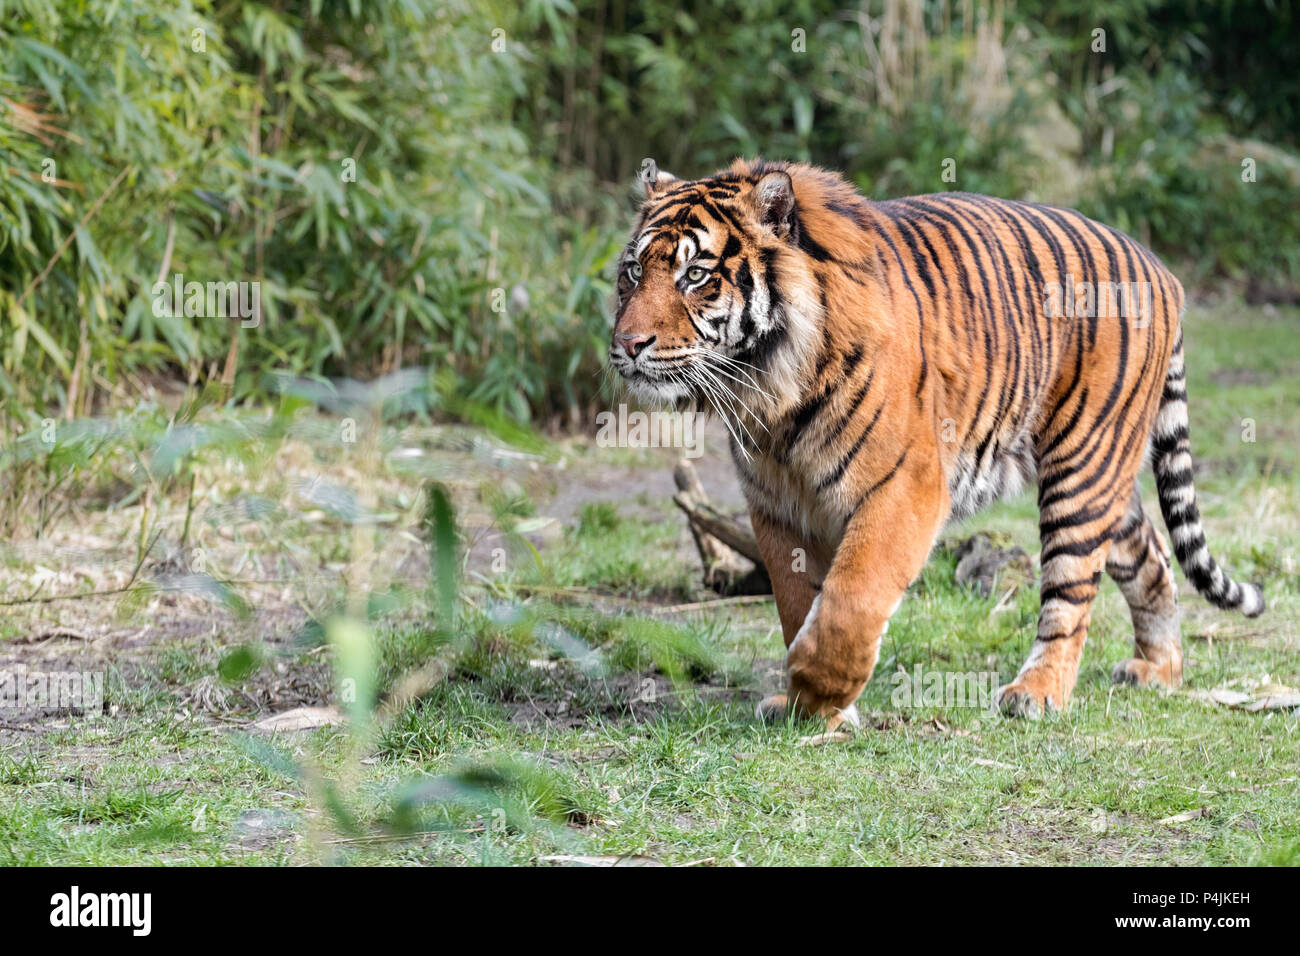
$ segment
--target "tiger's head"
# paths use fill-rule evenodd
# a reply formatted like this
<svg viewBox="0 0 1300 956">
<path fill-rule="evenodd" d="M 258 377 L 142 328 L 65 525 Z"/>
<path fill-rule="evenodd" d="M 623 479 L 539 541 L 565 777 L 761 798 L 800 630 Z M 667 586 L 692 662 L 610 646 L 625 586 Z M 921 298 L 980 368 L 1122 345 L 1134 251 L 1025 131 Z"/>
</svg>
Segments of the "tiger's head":
<svg viewBox="0 0 1300 956">
<path fill-rule="evenodd" d="M 635 397 L 646 403 L 676 407 L 693 404 L 729 416 L 769 413 L 798 397 L 800 371 L 817 341 L 817 322 L 823 309 L 800 221 L 799 173 L 812 168 L 738 161 L 729 170 L 693 182 L 652 170 L 642 177 L 646 195 L 633 234 L 618 262 L 617 308 L 608 357 Z"/>
</svg>

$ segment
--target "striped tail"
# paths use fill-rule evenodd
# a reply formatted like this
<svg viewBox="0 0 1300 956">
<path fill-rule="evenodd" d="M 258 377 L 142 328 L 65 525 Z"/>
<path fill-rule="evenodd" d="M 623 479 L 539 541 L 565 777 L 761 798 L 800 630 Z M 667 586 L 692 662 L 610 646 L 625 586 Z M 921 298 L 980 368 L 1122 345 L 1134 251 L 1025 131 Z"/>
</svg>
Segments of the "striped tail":
<svg viewBox="0 0 1300 956">
<path fill-rule="evenodd" d="M 1260 585 L 1238 583 L 1227 576 L 1209 552 L 1196 500 L 1190 451 L 1184 357 L 1181 330 L 1171 356 L 1159 410 L 1152 432 L 1152 460 L 1161 511 L 1179 564 L 1187 577 L 1199 593 L 1217 607 L 1239 611 L 1249 617 L 1257 616 L 1266 609 Z"/>
</svg>

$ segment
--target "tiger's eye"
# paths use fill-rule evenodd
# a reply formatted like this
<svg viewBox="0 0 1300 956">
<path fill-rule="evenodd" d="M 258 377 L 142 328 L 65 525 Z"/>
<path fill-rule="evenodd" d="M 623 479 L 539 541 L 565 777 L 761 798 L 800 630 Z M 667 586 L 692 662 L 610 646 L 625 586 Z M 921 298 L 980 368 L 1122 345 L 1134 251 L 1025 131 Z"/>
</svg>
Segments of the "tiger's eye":
<svg viewBox="0 0 1300 956">
<path fill-rule="evenodd" d="M 693 282 L 697 282 L 703 279 L 706 274 L 706 270 L 700 267 L 692 267 L 687 271 L 686 276 L 689 281 Z"/>
<path fill-rule="evenodd" d="M 632 278 L 636 280 L 640 279 L 642 275 L 642 265 L 638 262 L 633 262 L 630 266 L 628 271 Z"/>
</svg>

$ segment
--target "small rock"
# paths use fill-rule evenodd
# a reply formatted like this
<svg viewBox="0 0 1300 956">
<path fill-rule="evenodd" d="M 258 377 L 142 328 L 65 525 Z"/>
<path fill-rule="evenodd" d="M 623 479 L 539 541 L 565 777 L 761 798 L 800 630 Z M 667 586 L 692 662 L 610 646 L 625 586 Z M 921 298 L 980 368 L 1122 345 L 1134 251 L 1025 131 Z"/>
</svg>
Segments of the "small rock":
<svg viewBox="0 0 1300 956">
<path fill-rule="evenodd" d="M 1030 584 L 1034 578 L 1033 562 L 1026 552 L 1018 547 L 999 547 L 991 535 L 979 532 L 957 545 L 954 552 L 958 562 L 954 577 L 958 583 L 972 588 L 985 597 L 990 596 L 999 577 L 1006 584 L 1018 587 Z"/>
</svg>

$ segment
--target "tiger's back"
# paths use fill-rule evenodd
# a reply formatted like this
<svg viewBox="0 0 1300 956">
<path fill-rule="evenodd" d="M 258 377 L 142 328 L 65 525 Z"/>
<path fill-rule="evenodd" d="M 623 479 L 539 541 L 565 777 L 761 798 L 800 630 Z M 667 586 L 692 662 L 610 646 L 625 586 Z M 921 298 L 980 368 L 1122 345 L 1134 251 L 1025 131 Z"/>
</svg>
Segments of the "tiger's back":
<svg viewBox="0 0 1300 956">
<path fill-rule="evenodd" d="M 1132 434 L 1148 435 L 1176 335 L 1184 296 L 1178 280 L 1146 249 L 1127 236 L 1069 210 L 961 193 L 945 193 L 874 204 L 875 224 L 886 248 L 885 267 L 895 285 L 902 285 L 918 317 L 922 379 L 933 373 L 942 444 L 949 447 L 946 464 L 954 516 L 968 516 L 1037 477 L 1037 451 L 1054 451 L 1066 458 L 1077 442 L 1097 450 L 1104 438 L 1087 425 L 1117 415 Z M 1106 446 L 1108 454 L 1091 462 L 1093 468 L 1122 467 L 1132 448 Z"/>
</svg>

